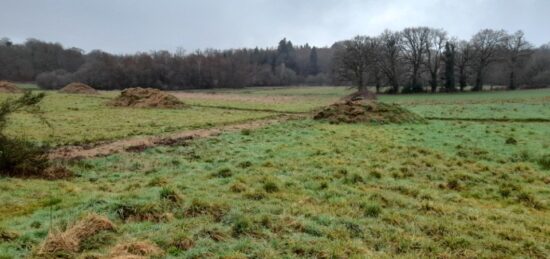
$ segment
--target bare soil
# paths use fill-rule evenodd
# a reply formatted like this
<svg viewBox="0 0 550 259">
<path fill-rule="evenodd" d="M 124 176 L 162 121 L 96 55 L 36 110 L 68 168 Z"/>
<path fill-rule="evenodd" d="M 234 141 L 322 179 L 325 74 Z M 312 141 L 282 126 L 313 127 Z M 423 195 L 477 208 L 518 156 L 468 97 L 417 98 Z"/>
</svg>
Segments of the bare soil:
<svg viewBox="0 0 550 259">
<path fill-rule="evenodd" d="M 376 124 L 399 123 L 410 123 L 425 122 L 424 118 L 414 113 L 407 110 L 396 104 L 391 104 L 361 99 L 360 100 L 354 101 L 350 100 L 336 103 L 324 108 L 314 116 L 314 119 L 319 120 L 325 120 L 334 123 L 372 123 Z"/>
<path fill-rule="evenodd" d="M 96 94 L 98 93 L 95 89 L 90 86 L 83 83 L 75 82 L 74 82 L 67 85 L 61 89 L 59 91 L 63 93 L 80 94 Z"/>
<path fill-rule="evenodd" d="M 367 90 L 362 90 L 364 91 L 358 91 L 351 94 L 341 99 L 344 101 L 358 101 L 362 100 L 366 101 L 371 100 L 377 100 L 377 98 L 376 94 Z"/>
<path fill-rule="evenodd" d="M 24 92 L 24 90 L 19 88 L 13 83 L 6 81 L 0 81 L 0 93 L 20 93 Z"/>
<path fill-rule="evenodd" d="M 114 106 L 125 107 L 148 108 L 180 108 L 184 106 L 183 102 L 182 102 L 176 97 L 168 93 L 162 91 L 158 89 L 136 87 L 138 88 L 128 88 L 122 91 L 120 95 L 109 103 Z"/>
</svg>

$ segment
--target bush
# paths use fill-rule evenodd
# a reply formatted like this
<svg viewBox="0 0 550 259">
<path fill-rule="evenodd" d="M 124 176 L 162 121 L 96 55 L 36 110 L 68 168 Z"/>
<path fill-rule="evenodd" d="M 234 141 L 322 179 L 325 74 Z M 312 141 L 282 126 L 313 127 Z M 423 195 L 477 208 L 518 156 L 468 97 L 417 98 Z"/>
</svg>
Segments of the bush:
<svg viewBox="0 0 550 259">
<path fill-rule="evenodd" d="M 6 137 L 0 135 L 0 174 L 7 176 L 27 177 L 38 176 L 44 173 L 50 164 L 46 156 L 46 152 L 45 148 L 39 147 L 30 142 L 17 139 L 9 139 Z"/>
<path fill-rule="evenodd" d="M 20 139 L 7 137 L 3 131 L 7 127 L 9 115 L 18 111 L 25 110 L 37 115 L 39 111 L 38 104 L 45 96 L 43 93 L 37 94 L 32 94 L 29 90 L 25 94 L 17 99 L 8 99 L 0 104 L 0 175 L 12 177 L 38 177 L 52 179 L 65 177 L 70 175 L 69 171 L 60 167 L 56 168 L 52 167 L 47 157 L 47 148 L 38 146 L 31 142 Z"/>
</svg>

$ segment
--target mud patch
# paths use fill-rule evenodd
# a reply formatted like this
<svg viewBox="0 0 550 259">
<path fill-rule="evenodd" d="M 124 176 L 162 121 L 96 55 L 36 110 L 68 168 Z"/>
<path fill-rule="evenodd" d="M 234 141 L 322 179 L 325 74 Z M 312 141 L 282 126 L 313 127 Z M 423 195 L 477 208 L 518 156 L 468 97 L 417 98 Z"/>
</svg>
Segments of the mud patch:
<svg viewBox="0 0 550 259">
<path fill-rule="evenodd" d="M 62 93 L 79 94 L 96 94 L 98 93 L 95 89 L 90 86 L 83 83 L 75 82 L 67 85 L 58 91 Z"/>
<path fill-rule="evenodd" d="M 172 95 L 162 91 L 158 89 L 136 87 L 138 88 L 129 88 L 122 91 L 121 94 L 109 103 L 110 105 L 120 107 L 152 108 L 180 108 L 184 106 L 183 102 L 182 102 L 176 97 Z"/>
<path fill-rule="evenodd" d="M 369 101 L 362 99 L 355 101 L 350 100 L 336 103 L 324 108 L 314 116 L 314 120 L 325 120 L 334 123 L 372 123 L 376 124 L 401 123 L 421 123 L 425 122 L 425 119 L 418 115 L 403 108 L 396 104 L 390 104 L 374 101 Z"/>
<path fill-rule="evenodd" d="M 0 81 L 0 93 L 20 93 L 24 92 L 24 90 L 19 88 L 13 83 L 6 81 Z"/>
</svg>

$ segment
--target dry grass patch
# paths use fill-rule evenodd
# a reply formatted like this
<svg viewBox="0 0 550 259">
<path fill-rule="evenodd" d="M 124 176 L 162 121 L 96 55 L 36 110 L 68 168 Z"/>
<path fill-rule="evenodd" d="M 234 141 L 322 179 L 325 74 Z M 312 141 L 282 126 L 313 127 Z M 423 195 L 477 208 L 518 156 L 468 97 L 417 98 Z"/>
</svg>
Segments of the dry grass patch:
<svg viewBox="0 0 550 259">
<path fill-rule="evenodd" d="M 162 256 L 165 252 L 156 245 L 149 241 L 135 241 L 133 242 L 123 243 L 117 245 L 112 249 L 108 258 L 117 259 L 135 259 L 157 257 Z"/>
<path fill-rule="evenodd" d="M 43 256 L 49 256 L 68 255 L 76 253 L 80 251 L 80 246 L 81 242 L 97 234 L 102 231 L 115 230 L 115 225 L 108 219 L 106 217 L 94 214 L 90 214 L 67 229 L 63 232 L 55 231 L 51 231 L 46 238 L 46 239 L 39 249 L 38 255 Z"/>
</svg>

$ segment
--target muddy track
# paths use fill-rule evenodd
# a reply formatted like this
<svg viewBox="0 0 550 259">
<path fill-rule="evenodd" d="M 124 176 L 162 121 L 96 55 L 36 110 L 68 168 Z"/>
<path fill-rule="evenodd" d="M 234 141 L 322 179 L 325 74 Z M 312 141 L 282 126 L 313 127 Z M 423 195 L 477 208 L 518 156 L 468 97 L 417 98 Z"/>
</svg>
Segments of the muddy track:
<svg viewBox="0 0 550 259">
<path fill-rule="evenodd" d="M 151 136 L 128 138 L 105 143 L 101 143 L 92 147 L 88 146 L 67 146 L 54 149 L 49 153 L 48 157 L 53 160 L 66 160 L 83 159 L 95 157 L 105 156 L 116 153 L 125 152 L 138 152 L 151 147 L 163 145 L 167 146 L 180 144 L 185 141 L 197 138 L 201 138 L 215 136 L 225 132 L 232 132 L 247 129 L 255 129 L 264 127 L 284 121 L 299 119 L 304 118 L 304 115 L 289 114 L 285 114 L 274 117 L 237 123 L 211 128 L 182 131 L 161 136 Z"/>
</svg>

